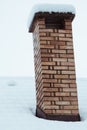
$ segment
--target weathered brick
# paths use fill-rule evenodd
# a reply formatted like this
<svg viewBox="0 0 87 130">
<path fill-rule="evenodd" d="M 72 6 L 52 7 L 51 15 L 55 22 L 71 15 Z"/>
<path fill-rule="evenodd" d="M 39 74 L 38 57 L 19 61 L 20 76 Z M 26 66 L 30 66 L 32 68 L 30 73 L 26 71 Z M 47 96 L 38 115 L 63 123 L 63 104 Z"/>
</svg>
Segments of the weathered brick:
<svg viewBox="0 0 87 130">
<path fill-rule="evenodd" d="M 48 66 L 42 66 L 42 69 L 47 70 L 48 70 Z"/>
<path fill-rule="evenodd" d="M 55 57 L 55 55 L 53 54 L 41 54 L 41 57 Z"/>
<path fill-rule="evenodd" d="M 61 93 L 59 92 L 55 92 L 55 96 L 70 96 L 70 93 L 66 92 L 61 92 Z"/>
<path fill-rule="evenodd" d="M 63 58 L 74 58 L 74 55 L 72 54 L 60 54 L 60 57 Z"/>
<path fill-rule="evenodd" d="M 63 65 L 66 66 L 64 65 L 69 66 L 74 66 L 74 62 L 61 62 L 61 65 Z"/>
<path fill-rule="evenodd" d="M 68 62 L 74 62 L 74 59 L 72 58 L 68 58 Z"/>
<path fill-rule="evenodd" d="M 67 38 L 59 37 L 59 41 L 72 41 L 72 38 Z"/>
<path fill-rule="evenodd" d="M 71 89 L 72 87 L 76 87 L 76 84 L 70 84 Z"/>
<path fill-rule="evenodd" d="M 52 70 L 42 70 L 42 74 L 56 74 L 56 71 Z"/>
<path fill-rule="evenodd" d="M 57 33 L 51 33 L 51 36 L 56 36 L 65 37 L 65 34 Z"/>
<path fill-rule="evenodd" d="M 72 37 L 72 34 L 66 34 L 66 37 Z"/>
<path fill-rule="evenodd" d="M 75 92 L 78 90 L 75 88 L 63 88 L 63 92 Z M 72 94 L 73 94 L 74 93 L 72 93 Z"/>
<path fill-rule="evenodd" d="M 52 53 L 62 53 L 60 54 L 64 53 L 65 55 L 66 51 L 67 50 L 52 50 Z"/>
<path fill-rule="evenodd" d="M 67 50 L 72 49 L 73 49 L 73 46 L 60 46 L 60 49 L 69 49 Z"/>
<path fill-rule="evenodd" d="M 58 101 L 59 99 L 59 97 L 44 97 L 44 99 L 42 100 L 47 101 Z"/>
<path fill-rule="evenodd" d="M 44 112 L 48 114 L 52 114 L 52 110 L 48 109 L 44 109 Z"/>
<path fill-rule="evenodd" d="M 77 110 L 72 110 L 72 114 L 77 115 L 79 114 L 79 111 Z"/>
<path fill-rule="evenodd" d="M 52 37 L 40 37 L 40 41 L 43 40 L 54 40 L 54 38 Z"/>
<path fill-rule="evenodd" d="M 48 92 L 54 92 L 58 91 L 58 88 L 43 88 L 43 91 Z"/>
<path fill-rule="evenodd" d="M 51 96 L 50 92 L 46 92 L 45 91 L 44 96 Z"/>
<path fill-rule="evenodd" d="M 43 108 L 46 109 L 59 109 L 59 106 L 55 105 L 53 105 L 47 106 L 47 105 Z"/>
<path fill-rule="evenodd" d="M 56 101 L 55 103 L 58 105 L 70 105 L 70 102 L 68 101 Z"/>
<path fill-rule="evenodd" d="M 53 29 L 40 29 L 39 31 L 40 33 L 43 32 L 53 32 Z"/>
<path fill-rule="evenodd" d="M 67 59 L 65 58 L 53 58 L 53 61 L 59 61 L 57 62 L 65 61 L 66 63 Z"/>
<path fill-rule="evenodd" d="M 42 65 L 47 65 L 45 66 L 50 65 L 55 65 L 55 62 L 41 62 Z"/>
<path fill-rule="evenodd" d="M 71 110 L 56 110 L 56 113 L 63 115 L 67 114 L 65 115 L 67 115 L 71 114 Z"/>
<path fill-rule="evenodd" d="M 75 71 L 62 71 L 62 74 L 75 74 Z"/>
<path fill-rule="evenodd" d="M 71 101 L 71 104 L 74 105 L 78 105 L 78 101 Z"/>
<path fill-rule="evenodd" d="M 74 75 L 70 75 L 70 79 L 76 79 L 76 76 Z"/>
<path fill-rule="evenodd" d="M 63 41 L 64 42 L 55 41 L 51 41 L 50 40 L 51 44 L 56 45 L 62 45 L 60 46 L 67 44 Z"/>
<path fill-rule="evenodd" d="M 74 70 L 75 72 L 75 67 L 73 66 L 74 67 L 69 67 L 69 70 Z M 74 74 L 73 76 L 75 76 Z"/>
<path fill-rule="evenodd" d="M 69 84 L 54 84 L 54 87 L 60 87 L 58 88 L 64 87 L 62 88 L 66 87 L 69 87 Z"/>
<path fill-rule="evenodd" d="M 75 83 L 75 80 L 71 80 L 67 79 L 66 80 L 64 79 L 63 78 L 62 83 L 72 83 L 70 84 Z"/>
<path fill-rule="evenodd" d="M 70 97 L 63 97 L 63 100 L 66 101 L 77 101 L 77 97 L 73 97 L 69 96 Z"/>
<path fill-rule="evenodd" d="M 77 93 L 76 92 L 72 92 L 71 95 L 72 96 L 77 96 Z"/>
<path fill-rule="evenodd" d="M 71 110 L 72 108 L 72 110 L 77 109 L 78 109 L 78 106 L 74 105 L 76 106 L 72 105 L 74 106 L 64 106 L 64 110 L 65 109 Z"/>
<path fill-rule="evenodd" d="M 54 78 L 63 79 L 68 79 L 68 75 L 54 75 Z"/>
<path fill-rule="evenodd" d="M 50 49 L 54 48 L 54 45 L 40 45 L 40 48 L 45 48 Z"/>
<path fill-rule="evenodd" d="M 72 26 L 67 25 L 66 24 L 65 29 L 70 29 L 71 31 L 72 27 Z"/>
</svg>

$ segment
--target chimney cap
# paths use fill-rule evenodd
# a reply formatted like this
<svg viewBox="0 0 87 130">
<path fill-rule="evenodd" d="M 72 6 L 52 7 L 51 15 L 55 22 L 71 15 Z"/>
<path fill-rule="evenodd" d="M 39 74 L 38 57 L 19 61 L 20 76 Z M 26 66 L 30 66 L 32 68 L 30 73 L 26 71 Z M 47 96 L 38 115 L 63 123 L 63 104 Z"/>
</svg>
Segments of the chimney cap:
<svg viewBox="0 0 87 130">
<path fill-rule="evenodd" d="M 32 32 L 32 27 L 34 23 L 35 20 L 39 18 L 44 18 L 53 16 L 52 17 L 58 18 L 62 17 L 66 19 L 70 19 L 72 21 L 75 15 L 75 9 L 72 5 L 60 4 L 56 5 L 58 4 L 37 4 L 39 5 L 35 5 L 32 10 L 29 17 L 28 24 L 29 32 Z"/>
</svg>

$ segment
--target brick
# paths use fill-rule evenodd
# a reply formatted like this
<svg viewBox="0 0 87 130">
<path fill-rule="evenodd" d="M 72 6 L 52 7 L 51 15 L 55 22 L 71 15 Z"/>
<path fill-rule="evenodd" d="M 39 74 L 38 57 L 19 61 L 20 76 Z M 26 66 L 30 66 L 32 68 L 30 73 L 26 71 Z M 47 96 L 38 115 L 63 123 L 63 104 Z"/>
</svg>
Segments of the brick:
<svg viewBox="0 0 87 130">
<path fill-rule="evenodd" d="M 43 82 L 50 83 L 48 82 L 56 83 L 57 81 L 57 79 L 43 79 Z"/>
<path fill-rule="evenodd" d="M 59 93 L 61 92 L 57 92 L 56 91 L 55 96 L 70 96 L 70 93 L 66 92 L 63 92 Z"/>
<path fill-rule="evenodd" d="M 62 80 L 62 83 L 75 83 L 75 80 Z"/>
<path fill-rule="evenodd" d="M 58 88 L 43 88 L 43 92 L 54 92 L 58 91 Z"/>
<path fill-rule="evenodd" d="M 62 71 L 62 74 L 75 74 L 75 71 Z"/>
<path fill-rule="evenodd" d="M 51 96 L 50 92 L 46 92 L 45 91 L 44 96 Z"/>
<path fill-rule="evenodd" d="M 72 87 L 76 87 L 76 84 L 70 84 L 71 89 Z"/>
<path fill-rule="evenodd" d="M 67 115 L 71 114 L 71 110 L 56 110 L 56 113 L 63 115 L 67 114 L 65 115 L 69 114 Z"/>
<path fill-rule="evenodd" d="M 40 25 L 44 25 L 45 24 L 45 20 L 39 20 L 38 23 Z"/>
<path fill-rule="evenodd" d="M 67 50 L 52 50 L 52 53 L 62 53 L 60 54 L 64 53 L 65 55 L 66 51 Z"/>
<path fill-rule="evenodd" d="M 50 75 L 42 75 L 42 78 L 45 78 L 43 79 L 47 78 L 48 80 L 49 76 Z"/>
<path fill-rule="evenodd" d="M 66 24 L 65 29 L 70 29 L 71 31 L 72 27 L 72 26 L 67 25 Z"/>
<path fill-rule="evenodd" d="M 59 101 L 59 98 L 57 97 L 44 97 L 44 99 L 42 100 L 47 101 Z"/>
<path fill-rule="evenodd" d="M 71 101 L 71 104 L 74 105 L 78 105 L 78 101 Z"/>
<path fill-rule="evenodd" d="M 43 62 L 48 61 L 48 58 L 41 58 L 42 63 Z"/>
<path fill-rule="evenodd" d="M 54 66 L 54 70 L 67 70 L 69 68 L 66 66 Z"/>
<path fill-rule="evenodd" d="M 71 21 L 69 22 L 65 22 L 65 26 L 66 25 L 70 26 L 69 25 L 71 26 Z"/>
<path fill-rule="evenodd" d="M 58 105 L 70 105 L 70 102 L 68 101 L 56 101 L 55 103 Z"/>
<path fill-rule="evenodd" d="M 51 114 L 52 112 L 52 110 L 46 109 L 44 109 L 44 112 L 48 114 Z"/>
<path fill-rule="evenodd" d="M 72 41 L 72 38 L 67 38 L 59 37 L 59 41 Z"/>
<path fill-rule="evenodd" d="M 64 40 L 63 42 L 55 41 L 51 41 L 51 44 L 56 45 L 62 45 L 60 46 L 64 45 L 65 45 L 65 44 Z"/>
<path fill-rule="evenodd" d="M 39 32 L 53 32 L 53 29 L 40 29 Z"/>
<path fill-rule="evenodd" d="M 74 62 L 74 59 L 72 58 L 73 59 L 69 58 L 68 57 L 68 62 Z"/>
<path fill-rule="evenodd" d="M 72 114 L 77 115 L 79 114 L 79 111 L 77 110 L 72 110 Z"/>
<path fill-rule="evenodd" d="M 39 25 L 39 29 L 45 29 L 45 25 L 43 24 L 44 25 Z"/>
<path fill-rule="evenodd" d="M 47 74 L 56 74 L 56 71 L 52 70 L 42 70 L 42 73 Z"/>
<path fill-rule="evenodd" d="M 73 46 L 60 46 L 60 49 L 73 49 Z"/>
<path fill-rule="evenodd" d="M 54 75 L 54 78 L 63 79 L 68 79 L 68 75 Z"/>
<path fill-rule="evenodd" d="M 59 28 L 58 32 L 61 33 L 65 33 L 63 34 L 70 33 L 68 34 L 72 33 L 72 30 L 61 30 L 63 29 L 60 30 Z"/>
<path fill-rule="evenodd" d="M 54 45 L 40 45 L 40 48 L 52 49 L 54 48 Z"/>
<path fill-rule="evenodd" d="M 75 67 L 73 66 L 74 67 L 69 67 L 69 70 L 74 70 L 75 72 Z M 75 76 L 74 74 L 73 76 Z"/>
<path fill-rule="evenodd" d="M 60 54 L 60 57 L 63 58 L 74 58 L 74 55 L 72 54 Z"/>
<path fill-rule="evenodd" d="M 53 58 L 53 61 L 59 61 L 57 62 L 66 61 L 68 60 L 65 58 Z"/>
<path fill-rule="evenodd" d="M 52 37 L 40 37 L 40 41 L 43 40 L 54 40 L 54 38 Z"/>
<path fill-rule="evenodd" d="M 46 36 L 46 33 L 40 33 L 39 36 Z"/>
<path fill-rule="evenodd" d="M 51 105 L 49 106 L 45 106 L 44 109 L 59 109 L 59 106 L 55 105 Z"/>
<path fill-rule="evenodd" d="M 69 87 L 69 84 L 54 84 L 54 87 L 60 87 L 58 88 L 64 87 L 62 88 L 66 87 Z"/>
<path fill-rule="evenodd" d="M 42 65 L 55 65 L 55 62 L 41 62 Z"/>
<path fill-rule="evenodd" d="M 48 66 L 42 66 L 42 69 L 47 70 L 48 70 Z"/>
<path fill-rule="evenodd" d="M 41 54 L 41 57 L 49 57 L 47 58 L 51 57 L 55 57 L 55 55 L 53 54 Z"/>
<path fill-rule="evenodd" d="M 66 37 L 68 37 L 72 38 L 72 34 L 66 34 Z"/>
<path fill-rule="evenodd" d="M 55 33 L 51 33 L 51 36 L 56 36 L 65 37 L 65 34 Z"/>
<path fill-rule="evenodd" d="M 73 52 L 73 50 L 67 50 L 67 54 L 72 54 Z"/>
<path fill-rule="evenodd" d="M 70 79 L 76 79 L 76 76 L 74 75 L 70 75 Z"/>
<path fill-rule="evenodd" d="M 72 97 L 68 96 L 70 97 L 63 97 L 63 100 L 66 101 L 77 101 L 77 97 Z"/>
<path fill-rule="evenodd" d="M 46 87 L 50 87 L 50 83 L 43 83 L 43 88 Z"/>
<path fill-rule="evenodd" d="M 51 105 L 51 101 L 45 101 L 44 100 L 43 105 Z"/>
<path fill-rule="evenodd" d="M 63 92 L 75 92 L 78 90 L 75 88 L 63 88 Z M 72 93 L 72 94 L 73 94 L 74 93 Z"/>
<path fill-rule="evenodd" d="M 77 93 L 73 92 L 72 91 L 71 96 L 77 96 Z"/>
<path fill-rule="evenodd" d="M 64 65 L 69 66 L 74 66 L 74 62 L 61 62 L 61 65 L 63 65 L 66 66 Z"/>
<path fill-rule="evenodd" d="M 73 109 L 78 109 L 78 106 L 64 106 L 64 110 L 65 109 L 71 110 L 70 109 L 72 110 Z"/>
<path fill-rule="evenodd" d="M 66 42 L 66 45 L 70 46 L 68 45 L 72 46 L 73 44 L 73 42 Z"/>
</svg>

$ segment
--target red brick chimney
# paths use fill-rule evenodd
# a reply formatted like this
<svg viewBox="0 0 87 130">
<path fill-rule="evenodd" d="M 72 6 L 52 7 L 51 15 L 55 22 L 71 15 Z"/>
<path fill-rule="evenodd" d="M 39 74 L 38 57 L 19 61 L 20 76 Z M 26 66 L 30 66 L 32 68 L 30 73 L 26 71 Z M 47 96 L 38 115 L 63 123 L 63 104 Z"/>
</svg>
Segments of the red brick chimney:
<svg viewBox="0 0 87 130">
<path fill-rule="evenodd" d="M 61 11 L 61 12 L 56 11 L 58 12 L 51 11 L 53 12 L 45 11 L 37 11 L 39 12 L 35 12 L 35 14 L 32 20 L 31 26 L 29 28 L 29 32 L 32 32 L 33 34 L 34 57 L 35 69 L 36 90 L 36 97 L 37 101 L 36 112 L 36 116 L 47 119 L 53 120 L 74 121 L 80 121 L 80 118 L 78 108 L 77 88 L 76 83 L 75 65 L 74 56 L 73 46 L 72 29 L 72 22 L 74 18 L 75 14 L 70 11 L 65 12 Z"/>
</svg>

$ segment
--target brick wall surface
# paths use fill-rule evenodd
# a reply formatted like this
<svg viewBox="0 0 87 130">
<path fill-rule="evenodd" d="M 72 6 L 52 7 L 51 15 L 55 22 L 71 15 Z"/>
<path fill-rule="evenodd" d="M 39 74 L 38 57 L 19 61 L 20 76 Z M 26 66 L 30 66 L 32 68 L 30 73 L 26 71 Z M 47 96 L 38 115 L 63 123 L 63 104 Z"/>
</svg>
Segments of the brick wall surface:
<svg viewBox="0 0 87 130">
<path fill-rule="evenodd" d="M 35 70 L 35 74 L 36 86 L 37 106 L 42 109 L 45 113 L 53 115 L 76 115 L 79 113 L 78 110 L 77 88 L 76 85 L 75 67 L 74 54 L 73 49 L 72 30 L 72 22 L 69 20 L 65 20 L 65 29 L 47 29 L 45 25 L 45 20 L 44 18 L 42 19 L 38 19 L 35 25 L 34 31 L 33 34 L 34 46 L 34 50 Z"/>
</svg>

